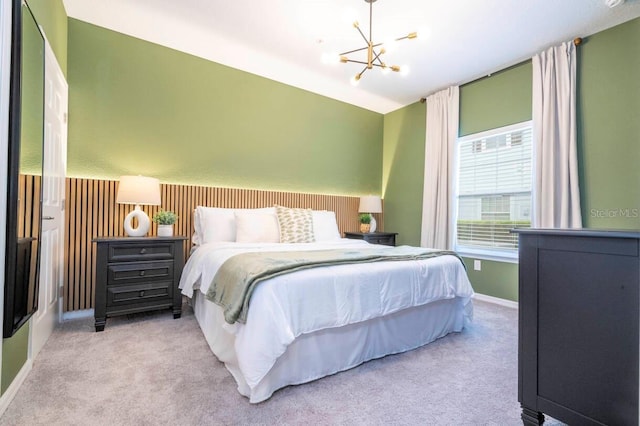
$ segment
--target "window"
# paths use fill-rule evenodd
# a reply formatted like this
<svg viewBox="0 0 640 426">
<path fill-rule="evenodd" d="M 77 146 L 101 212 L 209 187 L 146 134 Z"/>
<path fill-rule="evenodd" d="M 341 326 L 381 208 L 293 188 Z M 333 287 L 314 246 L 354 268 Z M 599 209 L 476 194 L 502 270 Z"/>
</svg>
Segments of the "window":
<svg viewBox="0 0 640 426">
<path fill-rule="evenodd" d="M 513 227 L 531 227 L 532 151 L 532 130 L 531 121 L 464 137 L 458 140 L 457 152 L 456 193 L 457 210 L 455 247 L 457 251 L 471 255 L 502 259 L 517 259 L 517 235 L 509 233 Z"/>
</svg>

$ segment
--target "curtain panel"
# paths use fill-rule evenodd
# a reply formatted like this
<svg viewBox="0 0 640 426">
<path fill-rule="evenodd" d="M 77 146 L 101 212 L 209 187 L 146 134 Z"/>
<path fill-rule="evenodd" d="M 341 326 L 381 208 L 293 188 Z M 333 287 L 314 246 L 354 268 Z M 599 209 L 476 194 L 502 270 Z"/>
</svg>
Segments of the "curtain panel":
<svg viewBox="0 0 640 426">
<path fill-rule="evenodd" d="M 442 249 L 451 249 L 453 245 L 454 222 L 455 218 L 453 212 L 453 177 L 455 146 L 458 134 L 459 112 L 459 86 L 453 86 L 426 97 L 426 130 L 424 183 L 421 240 L 421 246 Z"/>
<path fill-rule="evenodd" d="M 566 42 L 559 46 L 555 46 L 533 57 L 533 109 L 534 147 L 533 226 L 540 228 L 578 228 L 582 227 L 578 175 L 576 124 L 576 48 L 573 42 Z"/>
</svg>

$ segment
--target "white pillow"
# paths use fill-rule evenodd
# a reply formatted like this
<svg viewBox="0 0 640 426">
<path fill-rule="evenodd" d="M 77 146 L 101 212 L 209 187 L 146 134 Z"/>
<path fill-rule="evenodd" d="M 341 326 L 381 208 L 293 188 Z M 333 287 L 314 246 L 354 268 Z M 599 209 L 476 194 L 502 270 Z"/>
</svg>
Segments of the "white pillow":
<svg viewBox="0 0 640 426">
<path fill-rule="evenodd" d="M 198 206 L 194 215 L 195 219 L 194 227 L 197 235 L 196 241 L 200 244 L 204 244 L 214 242 L 234 242 L 236 239 L 236 227 L 235 212 L 260 213 L 275 213 L 274 207 L 257 209 L 235 209 Z"/>
<path fill-rule="evenodd" d="M 312 211 L 314 237 L 316 242 L 339 240 L 341 237 L 338 227 L 335 212 L 331 211 Z"/>
<path fill-rule="evenodd" d="M 235 218 L 233 209 L 202 207 L 196 207 L 196 216 L 195 230 L 198 235 L 197 239 L 200 245 L 213 242 L 231 242 L 235 241 Z"/>
<path fill-rule="evenodd" d="M 236 233 L 236 242 L 243 243 L 280 243 L 280 236 L 277 217 L 274 213 L 241 212 L 235 211 Z"/>
</svg>

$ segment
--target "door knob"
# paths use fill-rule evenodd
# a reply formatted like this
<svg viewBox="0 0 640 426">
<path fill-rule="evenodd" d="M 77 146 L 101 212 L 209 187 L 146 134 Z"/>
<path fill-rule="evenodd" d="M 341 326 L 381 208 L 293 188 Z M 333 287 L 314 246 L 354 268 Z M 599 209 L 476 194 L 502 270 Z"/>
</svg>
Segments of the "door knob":
<svg viewBox="0 0 640 426">
<path fill-rule="evenodd" d="M 56 218 L 52 216 L 45 216 L 41 219 L 46 220 L 53 220 Z"/>
</svg>

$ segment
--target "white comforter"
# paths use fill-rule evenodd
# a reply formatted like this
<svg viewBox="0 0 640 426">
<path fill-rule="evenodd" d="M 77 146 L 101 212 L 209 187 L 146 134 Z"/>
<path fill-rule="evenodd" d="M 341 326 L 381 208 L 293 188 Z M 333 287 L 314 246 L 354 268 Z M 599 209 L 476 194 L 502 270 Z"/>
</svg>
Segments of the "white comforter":
<svg viewBox="0 0 640 426">
<path fill-rule="evenodd" d="M 461 262 L 454 256 L 443 256 L 419 261 L 366 263 L 358 265 L 341 265 L 304 270 L 266 280 L 256 287 L 251 299 L 246 324 L 228 324 L 222 320 L 220 327 L 235 336 L 234 348 L 239 368 L 248 386 L 252 389 L 261 381 L 293 340 L 302 334 L 332 327 L 338 327 L 382 316 L 408 308 L 439 300 L 460 297 L 466 303 L 474 293 Z M 231 256 L 242 253 L 260 251 L 289 251 L 372 246 L 361 240 L 343 239 L 328 243 L 298 244 L 268 244 L 214 243 L 202 245 L 192 253 L 184 268 L 180 283 L 183 294 L 192 297 L 195 289 L 206 294 L 218 268 Z M 218 357 L 231 348 L 212 348 Z"/>
</svg>

